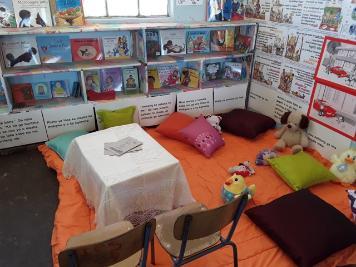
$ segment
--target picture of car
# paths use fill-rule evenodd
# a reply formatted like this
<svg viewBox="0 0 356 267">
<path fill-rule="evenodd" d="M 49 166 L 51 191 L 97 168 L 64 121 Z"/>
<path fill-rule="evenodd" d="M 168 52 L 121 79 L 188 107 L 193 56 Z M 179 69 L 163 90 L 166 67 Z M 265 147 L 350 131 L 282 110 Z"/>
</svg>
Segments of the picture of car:
<svg viewBox="0 0 356 267">
<path fill-rule="evenodd" d="M 344 77 L 348 77 L 350 75 L 340 66 L 334 66 L 336 67 L 331 67 L 330 70 L 330 72 L 338 76 L 338 78 Z"/>
<path fill-rule="evenodd" d="M 319 116 L 331 117 L 335 117 L 337 115 L 337 111 L 332 107 L 325 101 L 324 100 L 316 99 L 313 103 L 313 108 L 318 111 Z"/>
</svg>

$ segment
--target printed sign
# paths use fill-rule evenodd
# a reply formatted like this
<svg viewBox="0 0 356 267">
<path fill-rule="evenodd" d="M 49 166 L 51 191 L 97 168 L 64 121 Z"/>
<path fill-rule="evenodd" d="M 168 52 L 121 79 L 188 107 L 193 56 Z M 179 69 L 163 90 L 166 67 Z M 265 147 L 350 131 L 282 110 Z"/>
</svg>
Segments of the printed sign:
<svg viewBox="0 0 356 267">
<path fill-rule="evenodd" d="M 239 108 L 245 108 L 245 104 L 247 88 L 248 84 L 246 83 L 242 83 L 244 84 L 238 84 L 230 87 L 226 87 L 214 88 L 214 114 L 226 113 L 234 109 Z"/>
<path fill-rule="evenodd" d="M 213 114 L 214 110 L 213 109 L 213 87 L 208 89 L 198 90 L 179 93 L 177 95 L 177 111 L 184 113 L 193 117 L 197 117 L 201 115 L 208 115 Z"/>
</svg>

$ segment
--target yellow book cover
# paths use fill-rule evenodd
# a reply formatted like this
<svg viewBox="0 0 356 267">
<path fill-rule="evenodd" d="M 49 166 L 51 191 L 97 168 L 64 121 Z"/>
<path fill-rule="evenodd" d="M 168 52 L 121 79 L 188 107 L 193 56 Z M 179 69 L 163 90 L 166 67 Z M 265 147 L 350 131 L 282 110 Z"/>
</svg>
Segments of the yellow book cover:
<svg viewBox="0 0 356 267">
<path fill-rule="evenodd" d="M 225 43 L 226 51 L 234 51 L 234 45 L 235 33 L 234 29 L 226 29 L 225 36 Z"/>
<path fill-rule="evenodd" d="M 148 69 L 148 76 L 147 80 L 148 84 L 148 89 L 150 90 L 155 89 L 159 89 L 160 87 L 160 81 L 158 73 L 158 71 L 155 67 L 154 69 Z"/>
<path fill-rule="evenodd" d="M 181 84 L 188 87 L 193 88 L 199 88 L 200 76 L 199 71 L 198 71 L 194 69 L 187 68 L 183 68 L 182 73 L 181 80 Z"/>
</svg>

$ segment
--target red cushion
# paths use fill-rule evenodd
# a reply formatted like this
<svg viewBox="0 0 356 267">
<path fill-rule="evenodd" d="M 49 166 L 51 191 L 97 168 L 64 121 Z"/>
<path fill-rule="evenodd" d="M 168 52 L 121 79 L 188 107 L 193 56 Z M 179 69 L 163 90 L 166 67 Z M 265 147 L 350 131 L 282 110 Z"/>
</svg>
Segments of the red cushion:
<svg viewBox="0 0 356 267">
<path fill-rule="evenodd" d="M 157 127 L 156 131 L 165 136 L 174 139 L 185 142 L 185 139 L 180 135 L 179 131 L 184 128 L 190 124 L 195 120 L 191 117 L 183 113 L 178 112 L 174 112 L 164 121 Z"/>
</svg>

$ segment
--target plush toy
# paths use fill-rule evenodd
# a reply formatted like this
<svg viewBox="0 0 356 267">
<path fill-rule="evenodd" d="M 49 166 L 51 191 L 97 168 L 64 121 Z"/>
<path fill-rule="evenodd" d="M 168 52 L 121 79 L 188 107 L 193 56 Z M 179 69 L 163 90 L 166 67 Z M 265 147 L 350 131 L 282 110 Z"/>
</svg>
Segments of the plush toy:
<svg viewBox="0 0 356 267">
<path fill-rule="evenodd" d="M 220 134 L 222 133 L 222 129 L 221 128 L 220 123 L 222 119 L 222 117 L 221 116 L 211 115 L 207 115 L 209 116 L 205 116 L 205 119 L 217 130 Z"/>
<path fill-rule="evenodd" d="M 308 146 L 308 138 L 306 133 L 304 130 L 308 128 L 309 122 L 308 117 L 298 112 L 286 112 L 281 118 L 281 122 L 284 126 L 275 133 L 275 135 L 279 140 L 274 146 L 274 150 L 283 150 L 286 146 L 291 147 L 294 154 L 300 152 L 304 148 Z"/>
<path fill-rule="evenodd" d="M 356 180 L 356 149 L 351 148 L 343 152 L 340 156 L 334 155 L 330 158 L 333 164 L 330 169 L 330 170 L 341 182 L 346 183 L 353 184 Z"/>
<path fill-rule="evenodd" d="M 251 166 L 249 161 L 246 161 L 242 163 L 238 163 L 240 164 L 229 168 L 228 171 L 231 174 L 235 174 L 240 175 L 244 177 L 251 176 L 255 174 L 255 171 Z"/>
<path fill-rule="evenodd" d="M 248 193 L 248 198 L 251 199 L 254 195 L 256 190 L 256 186 L 254 184 L 252 185 L 247 186 L 244 179 L 241 175 L 238 175 L 234 174 L 234 175 L 230 177 L 226 180 L 222 189 L 222 196 L 225 202 L 229 202 L 233 200 L 234 198 L 238 197 L 243 193 Z"/>
<path fill-rule="evenodd" d="M 267 159 L 271 159 L 277 157 L 277 153 L 273 150 L 269 149 L 264 149 L 258 153 L 256 157 L 256 162 L 255 160 L 256 165 L 262 165 L 266 166 L 269 165 Z"/>
<path fill-rule="evenodd" d="M 356 224 L 356 190 L 345 190 L 347 191 L 350 204 L 353 217 L 353 220 Z"/>
</svg>

